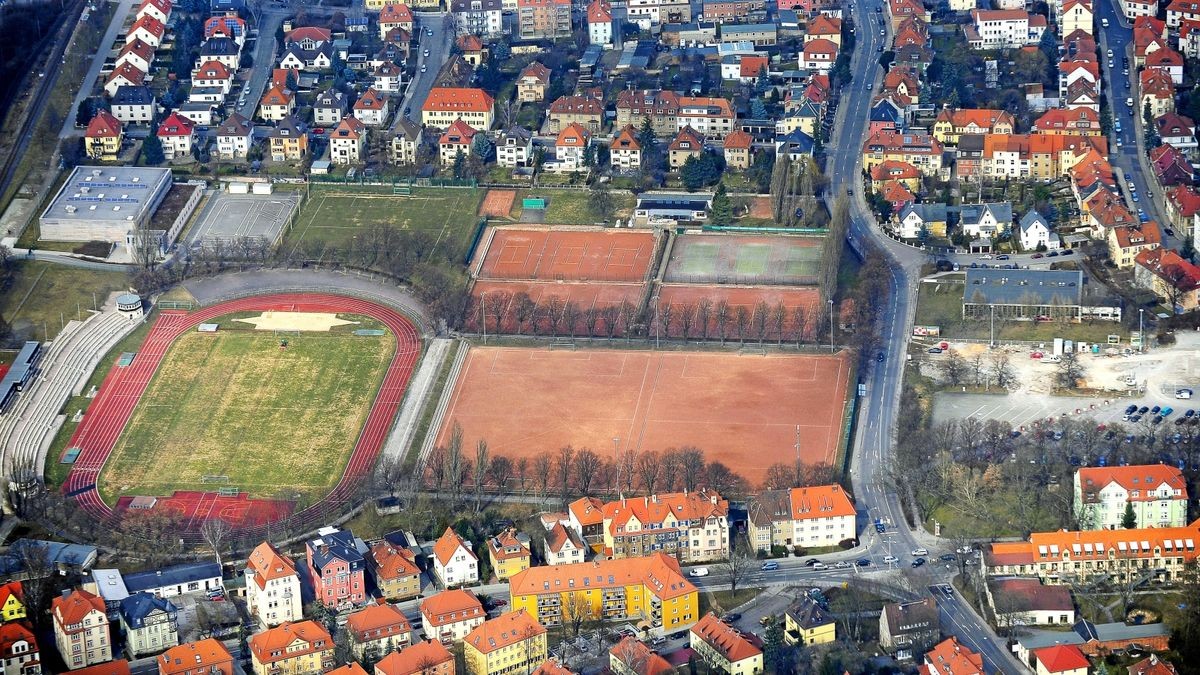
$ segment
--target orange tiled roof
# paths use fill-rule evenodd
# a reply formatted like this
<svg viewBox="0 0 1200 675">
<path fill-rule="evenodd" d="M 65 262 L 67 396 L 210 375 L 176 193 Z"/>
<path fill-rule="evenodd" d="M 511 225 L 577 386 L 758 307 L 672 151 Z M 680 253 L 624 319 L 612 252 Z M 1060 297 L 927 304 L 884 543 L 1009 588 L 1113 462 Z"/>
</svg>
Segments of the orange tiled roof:
<svg viewBox="0 0 1200 675">
<path fill-rule="evenodd" d="M 207 638 L 201 640 L 172 647 L 157 657 L 158 665 L 158 674 L 163 675 L 171 675 L 189 673 L 194 669 L 204 669 L 222 664 L 232 665 L 232 656 L 220 641 L 213 638 Z"/>
<path fill-rule="evenodd" d="M 610 4 L 602 0 L 594 0 L 587 6 L 587 19 L 588 23 L 607 23 L 612 21 L 612 16 Z"/>
<path fill-rule="evenodd" d="M 466 636 L 465 641 L 481 653 L 486 654 L 541 635 L 545 635 L 547 631 L 523 609 L 504 614 L 494 619 L 487 620 L 475 628 Z"/>
<path fill-rule="evenodd" d="M 827 39 L 821 38 L 817 38 L 804 43 L 803 52 L 806 56 L 818 54 L 830 54 L 835 55 L 839 52 L 837 43 Z"/>
<path fill-rule="evenodd" d="M 530 550 L 516 536 L 515 530 L 507 529 L 498 535 L 489 539 L 488 544 L 490 552 L 493 558 L 498 561 L 512 559 L 526 558 L 530 556 Z"/>
<path fill-rule="evenodd" d="M 982 656 L 959 643 L 956 637 L 952 636 L 935 646 L 925 654 L 925 662 L 936 667 L 938 672 L 956 675 L 984 675 Z"/>
<path fill-rule="evenodd" d="M 840 37 L 841 33 L 841 20 L 836 18 L 829 17 L 823 14 L 819 14 L 807 23 L 806 30 L 806 35 L 835 35 Z"/>
<path fill-rule="evenodd" d="M 906 162 L 895 160 L 885 160 L 871 169 L 871 176 L 872 180 L 899 180 L 919 178 L 921 174 L 919 170 L 911 164 Z"/>
<path fill-rule="evenodd" d="M 729 507 L 728 501 L 722 498 L 718 492 L 702 489 L 694 492 L 668 494 L 637 498 L 629 498 L 607 503 L 603 507 L 604 519 L 610 528 L 619 529 L 633 518 L 643 525 L 667 522 L 668 518 L 676 522 L 727 516 Z M 670 149 L 683 149 L 676 146 L 683 140 L 688 140 L 696 150 L 703 150 L 702 139 L 691 127 L 684 127 L 671 143 Z"/>
<path fill-rule="evenodd" d="M 106 81 L 111 82 L 121 77 L 135 85 L 143 84 L 146 73 L 135 66 L 130 62 L 126 61 L 111 72 Z"/>
<path fill-rule="evenodd" d="M 1175 90 L 1171 77 L 1162 70 L 1156 68 L 1152 69 L 1144 70 L 1140 73 L 1141 91 L 1142 96 L 1151 95 L 1157 98 L 1174 98 Z"/>
<path fill-rule="evenodd" d="M 372 87 L 366 90 L 355 103 L 353 107 L 356 110 L 362 110 L 377 111 L 386 109 L 388 97 Z"/>
<path fill-rule="evenodd" d="M 1149 246 L 1161 243 L 1161 234 L 1156 221 L 1150 221 L 1137 225 L 1120 226 L 1112 229 L 1112 231 L 1120 248 L 1129 248 L 1135 246 Z"/>
<path fill-rule="evenodd" d="M 704 150 L 703 140 L 690 126 L 686 126 L 679 131 L 669 144 L 668 151 L 694 151 L 699 152 Z M 607 512 L 612 505 L 612 502 L 605 507 Z M 647 510 L 650 510 L 649 502 L 646 502 Z M 633 510 L 625 512 L 632 515 Z M 640 501 L 635 499 L 634 502 Z"/>
<path fill-rule="evenodd" d="M 118 56 L 118 60 L 127 54 L 132 53 L 149 63 L 153 60 L 155 52 L 155 47 L 137 37 L 120 49 Z"/>
<path fill-rule="evenodd" d="M 520 79 L 531 78 L 535 79 L 544 84 L 549 84 L 551 72 L 548 68 L 539 62 L 535 61 L 525 67 L 520 74 Z"/>
<path fill-rule="evenodd" d="M 710 612 L 691 628 L 691 634 L 701 639 L 733 664 L 734 663 L 761 655 L 763 651 L 744 637 L 733 627 L 721 621 L 714 613 Z"/>
<path fill-rule="evenodd" d="M 307 620 L 294 623 L 286 622 L 276 627 L 254 634 L 249 641 L 249 647 L 258 663 L 270 664 L 308 654 L 334 649 L 333 641 L 328 631 L 315 621 Z M 308 645 L 300 649 L 288 649 L 297 642 L 304 642 Z"/>
<path fill-rule="evenodd" d="M 360 664 L 355 661 L 351 661 L 350 663 L 334 669 L 325 672 L 324 675 L 368 675 Z"/>
<path fill-rule="evenodd" d="M 381 541 L 372 545 L 368 555 L 374 564 L 376 576 L 384 580 L 392 580 L 402 577 L 407 577 L 421 574 L 420 570 L 413 559 L 413 554 L 406 549 L 396 547 L 386 541 Z"/>
<path fill-rule="evenodd" d="M 792 488 L 789 492 L 792 520 L 846 516 L 855 516 L 855 508 L 845 490 L 836 484 L 832 485 Z"/>
<path fill-rule="evenodd" d="M 265 106 L 271 106 L 286 105 L 293 100 L 293 95 L 291 91 L 285 88 L 275 85 L 268 90 L 261 99 L 261 104 Z"/>
<path fill-rule="evenodd" d="M 915 202 L 915 195 L 903 184 L 897 181 L 889 181 L 884 185 L 882 193 L 884 199 L 894 205 L 909 202 Z"/>
<path fill-rule="evenodd" d="M 1178 675 L 1178 672 L 1173 664 L 1167 661 L 1163 661 L 1156 655 L 1152 655 L 1128 667 L 1128 671 L 1129 675 Z"/>
<path fill-rule="evenodd" d="M 431 90 L 422 107 L 422 111 L 439 112 L 475 112 L 486 113 L 492 110 L 494 103 L 494 99 L 482 89 L 472 88 L 446 87 L 436 87 Z"/>
<path fill-rule="evenodd" d="M 574 531 L 564 526 L 561 522 L 557 522 L 546 534 L 546 544 L 548 549 L 552 552 L 557 553 L 569 542 L 575 548 L 581 550 L 585 548 L 584 544 L 578 537 Z"/>
<path fill-rule="evenodd" d="M 410 8 L 406 4 L 393 3 L 389 3 L 382 8 L 378 19 L 380 24 L 399 23 L 413 23 L 414 17 Z"/>
<path fill-rule="evenodd" d="M 452 529 L 452 528 L 447 527 L 444 533 L 435 543 L 433 550 L 434 555 L 443 566 L 449 564 L 457 550 L 461 547 L 474 559 L 475 555 L 460 536 Z M 470 135 L 474 135 L 474 130 L 463 124 L 470 131 Z M 461 120 L 456 120 L 455 124 L 461 123 Z"/>
<path fill-rule="evenodd" d="M 1061 562 L 1068 557 L 1073 561 L 1106 560 L 1110 554 L 1127 557 L 1152 559 L 1156 548 L 1165 556 L 1182 555 L 1186 563 L 1197 558 L 1196 544 L 1200 541 L 1200 519 L 1185 527 L 1078 531 L 1059 531 L 1032 534 L 1028 542 L 1003 542 L 991 544 L 989 564 L 1032 564 L 1038 562 Z"/>
<path fill-rule="evenodd" d="M 1140 251 L 1135 258 L 1135 262 L 1161 278 L 1164 282 L 1184 292 L 1190 292 L 1200 287 L 1200 268 L 1183 258 L 1172 249 L 1160 248 Z M 1182 496 L 1177 499 L 1186 499 L 1186 490 Z M 1142 500 L 1149 501 L 1148 495 Z"/>
<path fill-rule="evenodd" d="M 554 658 L 550 658 L 539 666 L 531 675 L 576 675 L 574 672 L 564 667 Z M 1140 675 L 1160 675 L 1157 673 L 1145 673 Z"/>
<path fill-rule="evenodd" d="M 131 671 L 129 663 L 126 659 L 118 659 L 111 661 L 80 669 L 69 671 L 72 675 L 130 675 Z"/>
<path fill-rule="evenodd" d="M 139 29 L 143 29 L 160 40 L 165 33 L 165 25 L 154 17 L 148 14 L 146 14 L 136 21 L 130 28 L 127 34 L 131 35 Z"/>
<path fill-rule="evenodd" d="M 365 132 L 366 128 L 365 124 L 360 120 L 350 115 L 348 115 L 343 118 L 330 136 L 333 139 L 341 138 L 354 140 L 359 138 L 361 134 Z"/>
<path fill-rule="evenodd" d="M 88 138 L 112 138 L 120 136 L 122 127 L 121 122 L 106 110 L 100 109 L 89 123 L 85 135 Z M 0 604 L 6 601 L 8 593 L 4 593 L 0 598 Z"/>
<path fill-rule="evenodd" d="M 406 637 L 411 631 L 411 626 L 405 615 L 394 605 L 384 602 L 367 605 L 368 606 L 351 614 L 347 617 L 347 628 L 354 636 L 357 641 L 361 642 L 402 635 Z"/>
<path fill-rule="evenodd" d="M 316 42 L 328 42 L 331 38 L 331 32 L 329 29 L 309 26 L 298 27 L 286 34 L 285 39 L 286 44 L 297 42 L 307 39 Z"/>
<path fill-rule="evenodd" d="M 604 519 L 603 508 L 603 504 L 600 500 L 593 497 L 583 497 L 571 503 L 568 508 L 570 512 L 574 517 L 582 526 L 597 525 L 602 524 Z"/>
<path fill-rule="evenodd" d="M 1109 484 L 1116 483 L 1128 492 L 1139 491 L 1139 497 L 1129 497 L 1130 501 L 1150 501 L 1157 500 L 1149 491 L 1156 490 L 1165 483 L 1171 490 L 1181 490 L 1180 499 L 1187 500 L 1187 485 L 1180 470 L 1176 467 L 1164 464 L 1098 467 L 1084 467 L 1077 471 L 1077 483 L 1081 490 L 1085 502 L 1093 503 L 1099 501 L 1097 494 Z"/>
<path fill-rule="evenodd" d="M 52 612 L 60 625 L 69 626 L 81 623 L 86 616 L 94 609 L 102 614 L 106 612 L 105 604 L 103 599 L 82 589 L 75 589 L 65 597 L 61 595 L 55 596 L 52 602 Z"/>
<path fill-rule="evenodd" d="M 201 64 L 196 73 L 197 79 L 229 79 L 231 76 L 229 69 L 221 62 L 214 60 L 210 60 Z"/>
<path fill-rule="evenodd" d="M 632 636 L 627 636 L 609 650 L 610 655 L 614 657 L 638 675 L 666 675 L 673 672 L 673 668 L 667 660 L 653 651 L 644 643 Z"/>
<path fill-rule="evenodd" d="M 733 149 L 749 150 L 752 145 L 753 139 L 749 133 L 742 130 L 736 130 L 727 135 L 724 140 L 724 147 L 726 150 Z"/>
<path fill-rule="evenodd" d="M 436 594 L 424 599 L 420 604 L 420 611 L 426 623 L 435 627 L 470 619 L 481 618 L 485 616 L 481 603 L 470 591 L 455 589 Z"/>
<path fill-rule="evenodd" d="M 1056 645 L 1034 650 L 1033 654 L 1036 662 L 1040 662 L 1047 672 L 1052 673 L 1066 672 L 1081 669 L 1086 673 L 1090 668 L 1090 663 L 1078 647 L 1074 645 Z"/>
<path fill-rule="evenodd" d="M 632 125 L 626 125 L 617 135 L 610 146 L 612 150 L 641 150 L 641 145 L 637 138 L 636 133 Z"/>
<path fill-rule="evenodd" d="M 695 592 L 696 588 L 682 575 L 678 561 L 662 553 L 658 553 L 651 556 L 610 560 L 603 560 L 565 565 L 532 567 L 513 576 L 510 580 L 510 591 L 513 596 L 561 593 L 563 589 L 574 587 L 583 588 L 586 580 L 591 588 L 604 588 L 634 585 L 644 585 L 657 597 L 663 600 L 671 599 Z"/>
<path fill-rule="evenodd" d="M 586 146 L 590 137 L 588 130 L 577 123 L 573 122 L 564 127 L 557 136 L 555 143 L 556 147 L 577 147 L 581 148 Z"/>
<path fill-rule="evenodd" d="M 452 662 L 454 657 L 440 641 L 426 640 L 399 651 L 390 653 L 376 664 L 376 670 L 383 675 L 413 675 L 435 667 L 448 661 Z"/>
</svg>

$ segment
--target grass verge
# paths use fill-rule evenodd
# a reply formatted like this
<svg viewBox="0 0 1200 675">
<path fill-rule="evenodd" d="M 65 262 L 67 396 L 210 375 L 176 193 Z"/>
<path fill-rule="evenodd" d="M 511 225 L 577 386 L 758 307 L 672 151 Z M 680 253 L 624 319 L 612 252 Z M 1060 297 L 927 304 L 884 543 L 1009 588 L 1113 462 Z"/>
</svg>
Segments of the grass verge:
<svg viewBox="0 0 1200 675">
<path fill-rule="evenodd" d="M 85 310 L 93 308 L 93 295 L 96 303 L 102 303 L 111 292 L 126 289 L 128 279 L 123 271 L 99 271 L 34 260 L 20 260 L 15 263 L 14 282 L 4 294 L 0 295 L 0 313 L 13 327 L 12 341 L 18 342 L 30 339 L 53 339 L 60 331 L 66 320 L 86 318 Z"/>
</svg>

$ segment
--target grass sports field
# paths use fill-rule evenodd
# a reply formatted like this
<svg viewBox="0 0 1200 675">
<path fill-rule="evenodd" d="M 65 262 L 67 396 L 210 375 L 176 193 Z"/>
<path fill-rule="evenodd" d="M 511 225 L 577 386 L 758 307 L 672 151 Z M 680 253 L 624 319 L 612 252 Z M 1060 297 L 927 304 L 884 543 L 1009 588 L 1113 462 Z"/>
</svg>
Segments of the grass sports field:
<svg viewBox="0 0 1200 675">
<path fill-rule="evenodd" d="M 176 490 L 214 491 L 223 487 L 236 487 L 258 498 L 300 492 L 312 499 L 325 495 L 339 481 L 395 348 L 395 336 L 386 331 L 381 335 L 355 335 L 355 329 L 381 329 L 380 323 L 366 317 L 339 315 L 357 322 L 322 332 L 281 334 L 252 330 L 233 315 L 221 319 L 218 333 L 184 332 L 168 350 L 97 480 L 102 497 L 110 504 L 123 495 L 167 495 Z M 282 339 L 289 340 L 286 349 L 279 347 Z"/>
<path fill-rule="evenodd" d="M 389 193 L 369 193 L 353 194 L 314 189 L 300 213 L 296 223 L 284 239 L 284 251 L 291 251 L 304 243 L 309 245 L 315 241 L 342 248 L 350 243 L 354 236 L 370 225 L 388 224 L 407 230 L 422 230 L 436 239 L 439 246 L 445 246 L 455 258 L 464 257 L 480 217 L 478 213 L 483 191 L 474 189 L 452 189 L 416 188 L 410 197 L 395 196 Z"/>
<path fill-rule="evenodd" d="M 742 235 L 682 235 L 675 240 L 666 275 L 667 282 L 768 284 L 779 285 L 815 284 L 819 273 L 822 239 L 817 237 L 769 237 Z"/>
</svg>

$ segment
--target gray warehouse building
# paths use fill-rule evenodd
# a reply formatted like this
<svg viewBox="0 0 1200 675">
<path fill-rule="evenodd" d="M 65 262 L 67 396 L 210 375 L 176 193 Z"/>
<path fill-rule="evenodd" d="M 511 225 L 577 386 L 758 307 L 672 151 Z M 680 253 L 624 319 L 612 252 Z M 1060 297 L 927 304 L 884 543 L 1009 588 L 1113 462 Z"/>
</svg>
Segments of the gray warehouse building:
<svg viewBox="0 0 1200 675">
<path fill-rule="evenodd" d="M 124 243 L 128 232 L 148 225 L 154 213 L 171 188 L 172 178 L 170 170 L 161 168 L 78 166 L 73 172 L 40 218 L 41 239 L 55 241 L 104 241 L 114 243 Z"/>
</svg>

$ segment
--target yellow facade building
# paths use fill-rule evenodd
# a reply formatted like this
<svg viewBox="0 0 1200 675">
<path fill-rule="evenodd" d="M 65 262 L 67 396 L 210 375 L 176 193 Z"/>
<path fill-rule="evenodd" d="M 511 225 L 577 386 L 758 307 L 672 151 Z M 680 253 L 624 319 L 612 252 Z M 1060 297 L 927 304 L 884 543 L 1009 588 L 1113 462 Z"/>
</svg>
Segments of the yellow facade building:
<svg viewBox="0 0 1200 675">
<path fill-rule="evenodd" d="M 504 581 L 509 579 L 516 574 L 530 567 L 531 555 L 527 542 L 521 539 L 528 539 L 523 535 L 518 536 L 517 532 L 511 528 L 487 540 L 489 558 L 493 570 L 498 580 Z"/>
<path fill-rule="evenodd" d="M 469 633 L 464 642 L 464 658 L 468 675 L 502 675 L 515 672 L 526 673 L 531 671 L 548 658 L 547 631 L 524 610 L 517 610 L 484 622 Z"/>
<path fill-rule="evenodd" d="M 531 568 L 517 574 L 510 580 L 510 599 L 513 610 L 524 609 L 543 626 L 561 625 L 585 614 L 587 619 L 614 620 L 642 620 L 648 625 L 670 631 L 693 624 L 698 620 L 698 590 L 682 575 L 678 561 L 664 554 L 658 553 L 650 556 Z"/>
<path fill-rule="evenodd" d="M 833 643 L 836 639 L 836 620 L 823 610 L 818 603 L 806 594 L 788 608 L 784 616 L 785 641 L 789 644 L 797 644 L 810 645 Z"/>
<path fill-rule="evenodd" d="M 20 581 L 12 581 L 0 586 L 0 620 L 7 622 L 26 618 L 26 610 L 23 598 L 23 589 Z"/>
<path fill-rule="evenodd" d="M 333 669 L 335 665 L 335 647 L 332 637 L 320 624 L 310 620 L 293 623 L 285 623 L 253 635 L 249 641 L 252 658 L 252 664 L 255 675 L 314 675 Z"/>
</svg>

